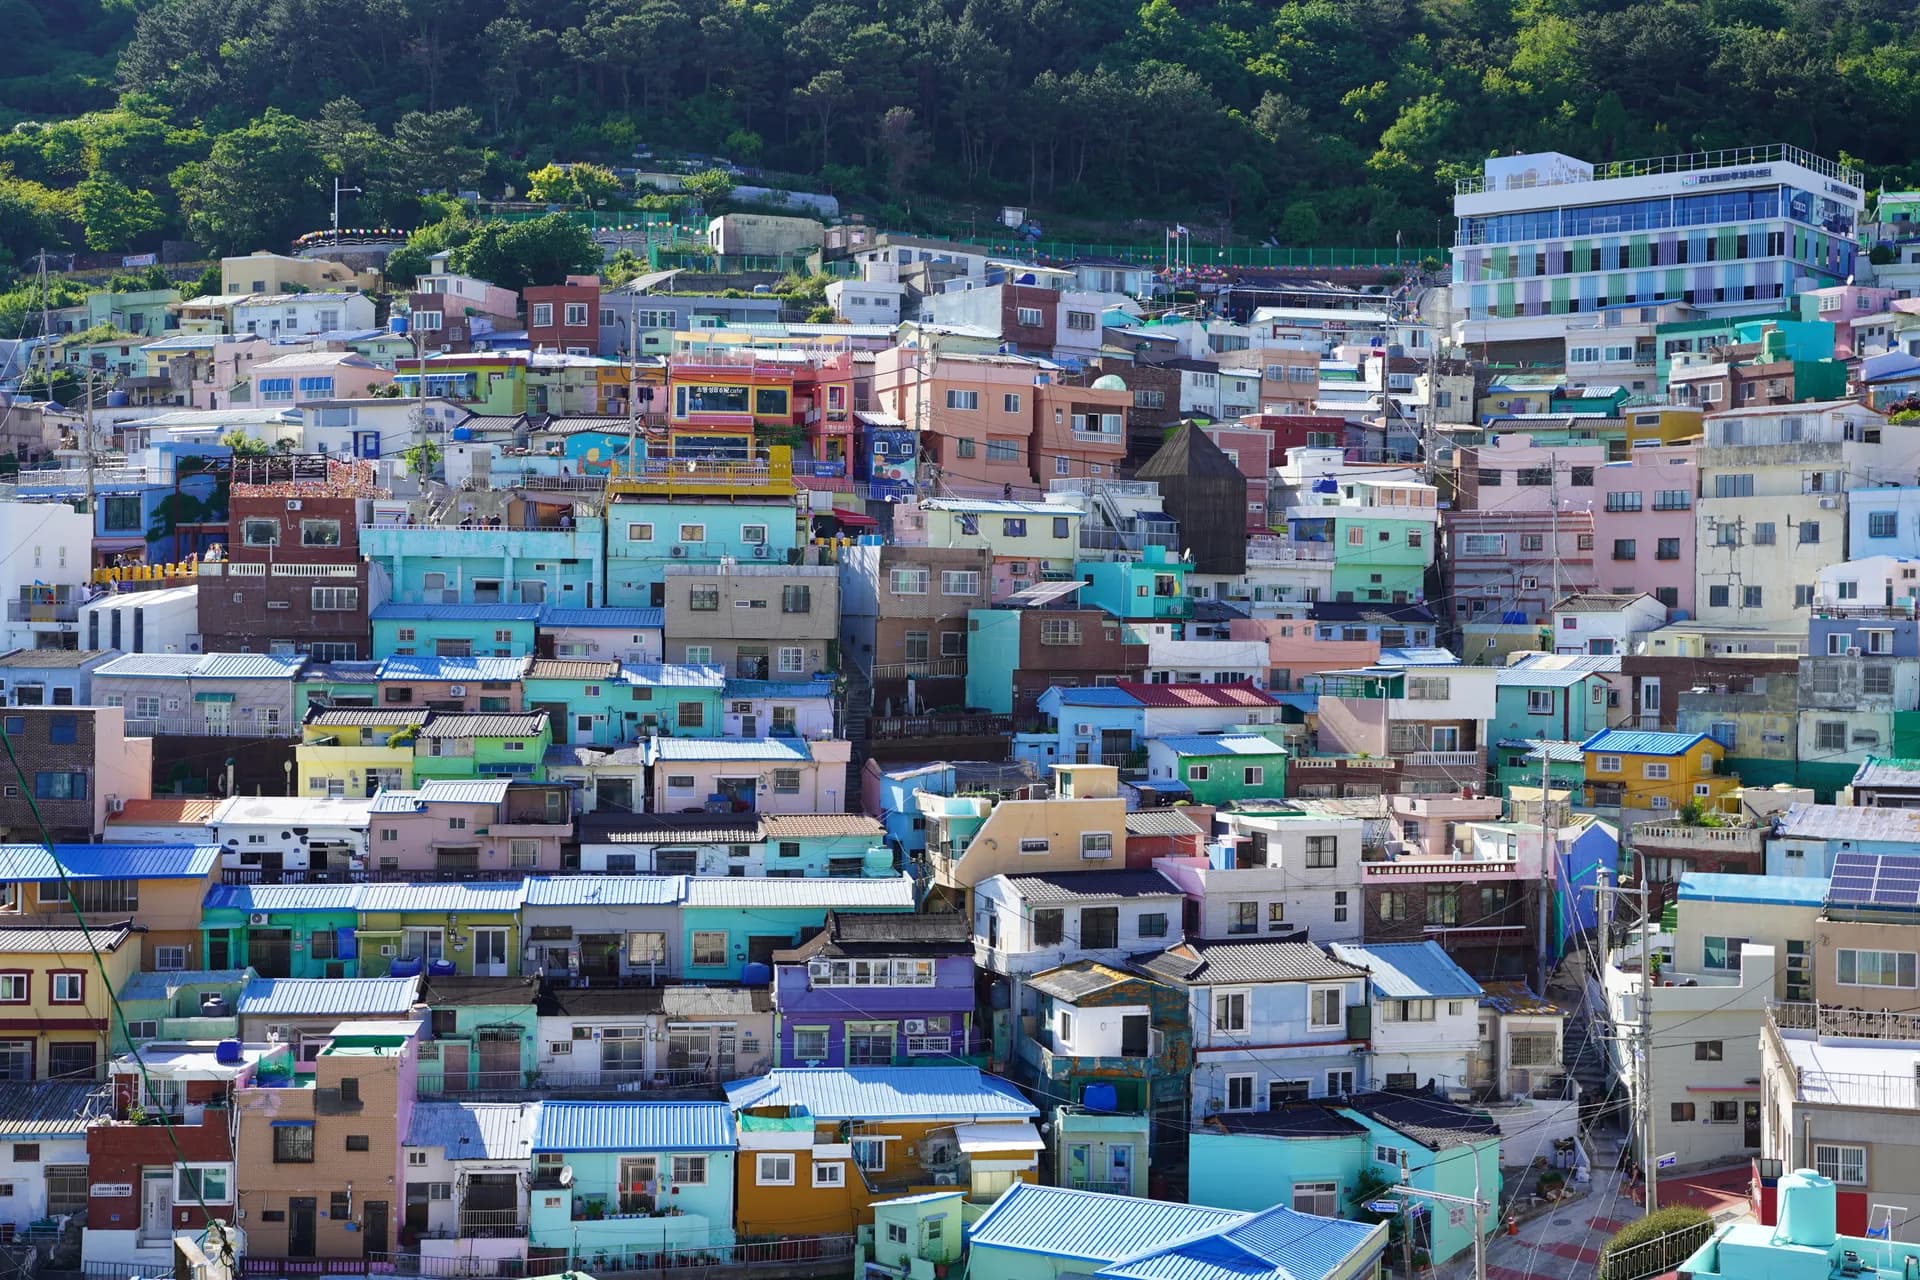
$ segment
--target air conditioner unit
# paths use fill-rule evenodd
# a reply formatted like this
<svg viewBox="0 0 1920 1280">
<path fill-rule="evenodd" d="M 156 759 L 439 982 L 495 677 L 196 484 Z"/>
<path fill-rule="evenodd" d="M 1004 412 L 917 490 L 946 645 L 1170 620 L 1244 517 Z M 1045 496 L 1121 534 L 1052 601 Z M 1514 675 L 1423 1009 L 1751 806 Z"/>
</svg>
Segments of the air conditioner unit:
<svg viewBox="0 0 1920 1280">
<path fill-rule="evenodd" d="M 752 712 L 754 704 L 750 701 L 736 701 L 731 704 L 731 711 L 736 714 L 748 714 Z"/>
<path fill-rule="evenodd" d="M 770 549 L 767 543 L 756 543 L 753 547 L 753 558 L 760 559 L 765 559 L 769 555 Z"/>
<path fill-rule="evenodd" d="M 107 812 L 110 814 L 120 814 L 123 809 L 124 803 L 118 796 L 108 795 L 105 801 Z"/>
<path fill-rule="evenodd" d="M 264 912 L 249 913 L 248 922 L 250 926 L 266 926 L 269 922 L 269 914 Z"/>
<path fill-rule="evenodd" d="M 958 1172 L 939 1172 L 934 1174 L 933 1181 L 934 1185 L 949 1186 L 958 1184 Z"/>
<path fill-rule="evenodd" d="M 302 500 L 296 499 L 291 499 L 286 502 L 286 510 L 291 511 L 298 511 L 302 510 L 303 506 Z"/>
<path fill-rule="evenodd" d="M 454 684 L 449 686 L 449 696 L 464 697 L 467 691 L 465 686 L 460 684 Z"/>
<path fill-rule="evenodd" d="M 379 948 L 379 954 L 383 957 L 390 958 L 397 955 L 397 946 L 394 944 L 382 944 Z"/>
<path fill-rule="evenodd" d="M 809 978 L 818 979 L 831 977 L 831 961 L 815 960 L 809 962 L 807 971 Z"/>
<path fill-rule="evenodd" d="M 926 1032 L 926 1021 L 922 1019 L 904 1019 L 904 1032 L 909 1035 L 920 1035 Z M 1920 1071 L 1919 1066 L 1916 1071 Z"/>
<path fill-rule="evenodd" d="M 1076 725 L 1075 732 L 1077 736 L 1086 737 L 1090 737 L 1094 735 L 1094 726 L 1089 723 L 1081 723 Z"/>
<path fill-rule="evenodd" d="M 687 554 L 687 550 L 685 546 L 681 545 L 673 545 L 670 551 L 670 555 L 674 558 L 685 558 Z"/>
<path fill-rule="evenodd" d="M 1819 499 L 1819 507 L 1822 509 L 1836 509 L 1839 505 L 1839 501 L 1838 497 L 1832 496 L 1826 496 Z"/>
</svg>

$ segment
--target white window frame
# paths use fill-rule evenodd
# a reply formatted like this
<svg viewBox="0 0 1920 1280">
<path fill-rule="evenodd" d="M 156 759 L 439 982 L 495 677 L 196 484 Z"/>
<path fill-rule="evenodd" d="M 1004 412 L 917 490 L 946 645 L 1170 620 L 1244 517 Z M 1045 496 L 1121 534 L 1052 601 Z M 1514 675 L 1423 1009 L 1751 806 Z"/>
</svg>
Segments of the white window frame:
<svg viewBox="0 0 1920 1280">
<path fill-rule="evenodd" d="M 1345 1029 L 1346 992 L 1343 986 L 1317 986 L 1310 989 L 1309 1008 L 1309 1028 L 1316 1030 Z M 1322 1020 L 1321 1015 L 1321 1001 L 1330 994 L 1336 1002 L 1339 1012 L 1333 1020 Z"/>
<path fill-rule="evenodd" d="M 759 1153 L 756 1159 L 756 1185 L 767 1186 L 793 1186 L 795 1181 L 795 1156 L 788 1152 Z M 779 1171 L 784 1164 L 784 1177 Z M 775 1171 L 769 1174 L 770 1167 Z"/>
<path fill-rule="evenodd" d="M 812 1185 L 817 1188 L 840 1188 L 845 1186 L 845 1161 L 816 1161 L 812 1166 Z M 763 1180 L 761 1185 L 784 1185 L 782 1184 L 768 1184 Z"/>
<path fill-rule="evenodd" d="M 1812 1162 L 1816 1171 L 1829 1178 L 1838 1186 L 1867 1186 L 1867 1147 L 1861 1144 L 1813 1142 Z M 1857 1177 L 1846 1176 L 1857 1169 Z"/>
<path fill-rule="evenodd" d="M 1229 1112 L 1250 1112 L 1255 1109 L 1256 1099 L 1255 1084 L 1258 1078 L 1255 1073 L 1232 1073 L 1225 1076 L 1221 1096 L 1222 1110 Z M 1244 1105 L 1238 1106 L 1234 1105 L 1233 1097 L 1236 1085 L 1244 1082 L 1246 1097 Z"/>
<path fill-rule="evenodd" d="M 1216 1033 L 1235 1034 L 1247 1032 L 1250 1004 L 1250 991 L 1246 988 L 1215 988 L 1211 997 L 1210 1021 L 1211 1029 Z M 1225 1016 L 1229 1010 L 1235 1010 L 1236 1016 L 1230 1019 Z"/>
</svg>

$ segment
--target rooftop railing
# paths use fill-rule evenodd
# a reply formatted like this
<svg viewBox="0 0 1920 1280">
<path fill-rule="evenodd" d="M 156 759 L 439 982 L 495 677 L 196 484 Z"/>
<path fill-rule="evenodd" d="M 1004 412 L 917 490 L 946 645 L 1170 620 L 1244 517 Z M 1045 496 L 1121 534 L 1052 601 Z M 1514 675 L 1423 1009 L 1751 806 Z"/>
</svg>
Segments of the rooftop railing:
<svg viewBox="0 0 1920 1280">
<path fill-rule="evenodd" d="M 1790 144 L 1777 143 L 1593 164 L 1590 176 L 1571 174 L 1545 181 L 1525 182 L 1513 179 L 1490 185 L 1484 174 L 1458 179 L 1455 194 L 1471 194 L 1494 190 L 1518 190 L 1536 187 L 1572 185 L 1593 181 L 1684 173 L 1782 162 L 1795 164 L 1828 178 L 1858 188 L 1864 182 L 1860 172 Z"/>
</svg>

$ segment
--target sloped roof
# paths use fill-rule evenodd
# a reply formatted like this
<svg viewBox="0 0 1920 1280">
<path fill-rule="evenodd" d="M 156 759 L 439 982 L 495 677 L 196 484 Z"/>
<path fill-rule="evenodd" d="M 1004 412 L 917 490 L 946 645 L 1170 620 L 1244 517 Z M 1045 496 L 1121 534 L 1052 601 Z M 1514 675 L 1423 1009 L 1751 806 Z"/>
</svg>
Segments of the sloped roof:
<svg viewBox="0 0 1920 1280">
<path fill-rule="evenodd" d="M 1286 747 L 1260 735 L 1241 734 L 1237 735 L 1175 735 L 1158 738 L 1157 742 L 1177 755 L 1199 757 L 1232 756 L 1266 757 L 1286 754 Z"/>
<path fill-rule="evenodd" d="M 728 1104 L 718 1102 L 612 1101 L 547 1102 L 541 1104 L 532 1149 L 540 1152 L 729 1150 L 735 1146 L 734 1120 Z"/>
<path fill-rule="evenodd" d="M 1198 985 L 1307 980 L 1341 980 L 1366 976 L 1364 969 L 1338 959 L 1311 942 L 1300 941 L 1229 943 L 1184 942 L 1140 963 L 1140 967 L 1154 977 L 1187 985 Z"/>
<path fill-rule="evenodd" d="M 1706 734 L 1617 729 L 1606 729 L 1593 735 L 1581 743 L 1583 752 L 1589 754 L 1655 755 L 1674 756 L 1682 755 L 1696 744 L 1712 740 Z"/>
<path fill-rule="evenodd" d="M 432 713 L 427 708 L 407 707 L 390 707 L 386 708 L 337 708 L 313 712 L 306 720 L 306 724 L 321 727 L 360 727 L 418 726 L 425 723 Z"/>
<path fill-rule="evenodd" d="M 984 1117 L 1031 1118 L 1040 1113 L 1011 1082 L 969 1066 L 794 1068 L 773 1070 L 762 1076 L 725 1083 L 728 1106 L 737 1111 L 761 1107 L 798 1107 L 819 1120 L 861 1119 L 870 1121 L 963 1119 Z"/>
<path fill-rule="evenodd" d="M 1391 999 L 1476 999 L 1482 994 L 1481 986 L 1452 960 L 1438 942 L 1427 940 L 1418 942 L 1372 944 L 1365 946 L 1335 943 L 1329 948 L 1337 958 L 1370 969 L 1373 991 L 1379 997 Z"/>
<path fill-rule="evenodd" d="M 405 978 L 253 979 L 243 989 L 235 1006 L 240 1016 L 293 1015 L 330 1015 L 351 1016 L 407 1014 L 417 1000 L 421 981 L 418 976 Z"/>
<path fill-rule="evenodd" d="M 1150 836 L 1191 836 L 1203 834 L 1200 827 L 1178 807 L 1166 807 L 1131 811 L 1126 814 L 1126 828 L 1129 835 Z"/>
<path fill-rule="evenodd" d="M 1072 1003 L 1095 993 L 1127 984 L 1145 981 L 1139 975 L 1127 973 L 1095 961 L 1081 960 L 1033 975 L 1026 981 L 1029 988 Z"/>
<path fill-rule="evenodd" d="M 1275 697 L 1251 683 L 1239 682 L 1208 684 L 1154 684 L 1122 681 L 1113 687 L 1131 697 L 1137 704 L 1149 707 L 1193 708 L 1200 707 L 1248 708 L 1280 705 Z"/>
<path fill-rule="evenodd" d="M 202 655 L 180 654 L 135 654 L 123 656 L 96 668 L 93 673 L 97 677 L 134 677 L 212 679 L 289 679 L 298 674 L 307 660 L 303 657 L 285 657 L 268 654 L 219 653 Z"/>
<path fill-rule="evenodd" d="M 1345 1100 L 1345 1105 L 1437 1151 L 1499 1136 L 1499 1125 L 1487 1114 L 1424 1092 L 1381 1091 L 1357 1095 Z"/>
<path fill-rule="evenodd" d="M 576 608 L 548 606 L 541 611 L 539 622 L 543 628 L 597 628 L 642 630 L 662 628 L 664 621 L 664 608 L 628 608 L 618 607 Z"/>
<path fill-rule="evenodd" d="M 91 1121 L 106 1114 L 106 1100 L 94 1083 L 43 1080 L 35 1083 L 19 1082 L 0 1083 L 0 1139 L 12 1140 L 74 1138 L 83 1137 Z"/>
<path fill-rule="evenodd" d="M 1375 1238 L 1384 1240 L 1385 1230 L 1372 1224 L 1307 1215 L 1280 1205 L 1116 1262 L 1098 1272 L 1099 1280 L 1324 1280 Z"/>
<path fill-rule="evenodd" d="M 604 661 L 573 659 L 537 659 L 524 674 L 527 680 L 546 679 L 612 682 L 619 674 L 619 662 L 610 660 Z"/>
<path fill-rule="evenodd" d="M 0 955 L 22 954 L 86 955 L 91 945 L 108 954 L 119 949 L 133 934 L 128 925 L 102 927 L 98 926 L 85 930 L 78 927 L 63 928 L 15 927 L 0 928 Z"/>
<path fill-rule="evenodd" d="M 545 711 L 520 714 L 487 714 L 434 716 L 421 730 L 421 736 L 429 738 L 536 737 L 546 727 L 547 717 Z"/>
<path fill-rule="evenodd" d="M 1206 478 L 1244 480 L 1244 473 L 1220 448 L 1205 431 L 1188 422 L 1180 426 L 1135 472 L 1136 479 L 1147 480 L 1170 478 Z"/>
<path fill-rule="evenodd" d="M 59 879 L 63 867 L 68 878 L 79 880 L 195 879 L 207 876 L 222 853 L 218 845 L 109 843 L 100 845 L 55 844 L 51 855 L 45 846 L 30 844 L 0 844 L 0 882 Z"/>
<path fill-rule="evenodd" d="M 404 1145 L 411 1147 L 443 1149 L 448 1160 L 527 1160 L 531 1158 L 533 1134 L 541 1111 L 541 1103 L 422 1102 L 415 1105 Z"/>
<path fill-rule="evenodd" d="M 1192 1236 L 1200 1230 L 1246 1218 L 1245 1212 L 1152 1199 L 1016 1182 L 975 1222 L 967 1238 L 973 1250 L 1000 1248 L 1026 1253 L 1036 1252 L 1097 1264 L 1121 1260 L 1149 1247 Z"/>
<path fill-rule="evenodd" d="M 1113 871 L 1076 871 L 1051 874 L 1008 876 L 1006 882 L 1022 900 L 1030 905 L 1155 896 L 1180 896 L 1181 890 L 1156 871 L 1117 870 Z"/>
<path fill-rule="evenodd" d="M 396 655 L 385 658 L 377 670 L 377 678 L 383 681 L 464 682 L 509 682 L 521 680 L 526 676 L 532 659 L 524 657 L 427 656 Z"/>
<path fill-rule="evenodd" d="M 1856 771 L 1851 784 L 1855 787 L 1920 787 L 1920 760 L 1869 755 Z"/>
</svg>

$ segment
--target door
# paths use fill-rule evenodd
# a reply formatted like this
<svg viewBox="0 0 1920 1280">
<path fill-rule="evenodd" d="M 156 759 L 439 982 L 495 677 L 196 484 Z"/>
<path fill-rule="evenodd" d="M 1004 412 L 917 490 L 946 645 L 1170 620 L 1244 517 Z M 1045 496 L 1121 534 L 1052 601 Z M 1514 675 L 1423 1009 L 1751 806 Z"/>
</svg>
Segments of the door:
<svg viewBox="0 0 1920 1280">
<path fill-rule="evenodd" d="M 1760 1103 L 1756 1101 L 1744 1101 L 1743 1106 L 1743 1125 L 1744 1147 L 1758 1149 L 1761 1145 L 1761 1118 Z"/>
<path fill-rule="evenodd" d="M 207 702 L 202 704 L 207 735 L 213 736 L 226 736 L 229 732 L 231 724 L 231 703 L 223 702 Z"/>
<path fill-rule="evenodd" d="M 521 1039 L 517 1033 L 495 1031 L 490 1033 L 483 1028 L 478 1039 L 479 1086 L 488 1089 L 511 1089 L 521 1086 Z"/>
<path fill-rule="evenodd" d="M 742 740 L 757 740 L 759 736 L 757 714 L 743 713 L 740 717 L 740 736 Z"/>
<path fill-rule="evenodd" d="M 467 1044 L 448 1041 L 441 1044 L 441 1053 L 444 1091 L 449 1094 L 467 1091 L 470 1086 L 470 1048 Z"/>
<path fill-rule="evenodd" d="M 1087 1189 L 1090 1146 L 1084 1143 L 1077 1143 L 1069 1146 L 1066 1186 L 1075 1189 Z"/>
<path fill-rule="evenodd" d="M 1149 1049 L 1149 1016 L 1144 1014 L 1123 1015 L 1121 1050 L 1122 1056 L 1137 1058 L 1147 1056 Z"/>
<path fill-rule="evenodd" d="M 1132 1159 L 1133 1151 L 1130 1145 L 1113 1145 L 1109 1150 L 1109 1180 L 1112 1184 L 1111 1190 L 1120 1194 L 1132 1194 Z"/>
<path fill-rule="evenodd" d="M 1431 729 L 1431 749 L 1435 752 L 1459 752 L 1460 733 L 1457 726 L 1434 725 Z"/>
<path fill-rule="evenodd" d="M 1132 751 L 1133 738 L 1131 729 L 1113 729 L 1103 728 L 1100 733 L 1100 762 L 1108 764 L 1125 764 Z"/>
<path fill-rule="evenodd" d="M 472 936 L 474 948 L 473 966 L 472 971 L 475 976 L 490 977 L 503 977 L 508 975 L 507 942 L 507 930 L 503 928 L 473 929 Z"/>
<path fill-rule="evenodd" d="M 291 931 L 286 929 L 256 929 L 249 932 L 247 940 L 248 960 L 259 976 L 271 978 L 291 978 Z"/>
<path fill-rule="evenodd" d="M 364 1239 L 364 1252 L 370 1256 L 384 1255 L 390 1251 L 389 1232 L 389 1201 L 366 1201 L 362 1209 L 362 1232 Z"/>
<path fill-rule="evenodd" d="M 317 1199 L 313 1197 L 293 1197 L 288 1200 L 287 1219 L 287 1256 L 295 1258 L 310 1258 L 315 1256 L 316 1236 Z"/>
<path fill-rule="evenodd" d="M 142 1213 L 140 1234 L 143 1240 L 168 1240 L 172 1235 L 173 1169 L 144 1170 L 142 1182 Z"/>
</svg>

